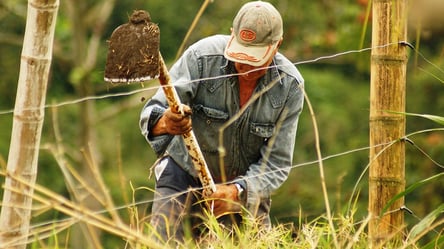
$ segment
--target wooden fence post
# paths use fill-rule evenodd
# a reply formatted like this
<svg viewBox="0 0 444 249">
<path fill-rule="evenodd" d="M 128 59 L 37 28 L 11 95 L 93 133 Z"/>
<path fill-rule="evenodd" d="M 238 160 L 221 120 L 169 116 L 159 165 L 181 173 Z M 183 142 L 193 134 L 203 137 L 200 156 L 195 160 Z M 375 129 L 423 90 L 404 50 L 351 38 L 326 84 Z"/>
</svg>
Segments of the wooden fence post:
<svg viewBox="0 0 444 249">
<path fill-rule="evenodd" d="M 31 185 L 35 184 L 37 173 L 37 166 L 42 128 L 44 119 L 44 109 L 47 85 L 52 57 L 53 40 L 57 15 L 60 0 L 29 0 L 25 33 L 21 58 L 20 72 L 18 83 L 14 112 L 12 133 L 7 165 L 7 173 L 0 217 L 0 248 L 17 249 L 25 249 L 28 241 L 28 233 L 31 216 L 33 189 L 25 186 L 12 177 L 19 177 L 26 180 Z"/>
<path fill-rule="evenodd" d="M 403 212 L 401 208 L 404 204 L 403 197 L 398 200 L 382 214 L 383 209 L 390 199 L 405 189 L 405 144 L 402 138 L 405 136 L 405 116 L 398 112 L 405 112 L 406 65 L 407 61 L 406 46 L 399 42 L 406 40 L 407 14 L 406 15 L 407 0 L 373 0 L 372 31 L 371 74 L 370 107 L 370 147 L 369 194 L 369 211 L 372 216 L 372 220 L 369 224 L 369 234 L 370 240 L 373 245 L 400 238 L 404 223 Z"/>
</svg>

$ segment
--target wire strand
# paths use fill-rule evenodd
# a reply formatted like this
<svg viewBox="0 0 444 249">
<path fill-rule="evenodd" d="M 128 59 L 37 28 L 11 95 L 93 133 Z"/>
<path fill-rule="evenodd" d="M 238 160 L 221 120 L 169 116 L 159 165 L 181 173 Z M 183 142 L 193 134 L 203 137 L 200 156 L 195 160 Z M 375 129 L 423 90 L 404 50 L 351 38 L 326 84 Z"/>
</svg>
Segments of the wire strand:
<svg viewBox="0 0 444 249">
<path fill-rule="evenodd" d="M 441 72 L 444 73 L 444 70 L 429 60 L 409 43 L 405 41 L 398 42 L 390 43 L 387 44 L 373 47 L 369 47 L 355 50 L 350 50 L 330 55 L 321 56 L 313 59 L 301 61 L 293 63 L 295 65 L 301 65 L 313 63 L 323 60 L 331 59 L 350 54 L 367 52 L 376 49 L 383 48 L 395 45 L 405 45 L 409 47 L 429 64 L 436 68 Z M 61 107 L 69 105 L 77 104 L 83 102 L 93 100 L 99 100 L 118 97 L 122 97 L 134 95 L 142 92 L 156 90 L 161 86 L 155 86 L 124 92 L 114 93 L 97 96 L 89 96 L 73 100 L 65 101 L 59 103 L 53 104 L 48 104 L 44 106 L 45 110 L 47 108 Z M 189 83 L 189 84 L 204 80 L 212 80 L 224 78 L 228 77 L 232 77 L 242 75 L 238 73 L 224 75 L 204 78 L 187 82 L 185 84 Z M 0 111 L 0 115 L 5 115 L 14 113 L 14 109 Z M 279 68 L 279 65 L 273 65 L 266 68 Z M 245 73 L 250 73 L 264 68 L 258 68 Z M 38 107 L 32 108 L 26 110 L 38 110 Z"/>
</svg>

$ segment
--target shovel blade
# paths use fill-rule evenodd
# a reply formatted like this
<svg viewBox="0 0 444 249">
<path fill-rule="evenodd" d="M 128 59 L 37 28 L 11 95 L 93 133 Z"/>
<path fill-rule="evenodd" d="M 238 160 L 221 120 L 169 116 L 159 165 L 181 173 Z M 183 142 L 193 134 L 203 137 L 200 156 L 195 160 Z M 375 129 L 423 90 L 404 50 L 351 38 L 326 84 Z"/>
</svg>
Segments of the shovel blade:
<svg viewBox="0 0 444 249">
<path fill-rule="evenodd" d="M 149 13 L 143 10 L 135 10 L 131 16 L 129 22 L 118 27 L 114 30 L 108 42 L 108 50 L 105 68 L 104 81 L 112 83 L 125 83 L 142 82 L 159 77 L 159 52 L 160 32 L 158 26 L 151 22 Z"/>
</svg>

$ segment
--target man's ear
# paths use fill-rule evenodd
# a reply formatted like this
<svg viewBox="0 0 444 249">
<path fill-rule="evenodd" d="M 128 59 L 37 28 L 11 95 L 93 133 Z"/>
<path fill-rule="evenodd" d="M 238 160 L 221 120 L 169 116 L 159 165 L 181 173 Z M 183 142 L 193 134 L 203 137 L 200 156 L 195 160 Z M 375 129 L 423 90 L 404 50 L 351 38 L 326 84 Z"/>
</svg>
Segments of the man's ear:
<svg viewBox="0 0 444 249">
<path fill-rule="evenodd" d="M 283 36 L 278 42 L 278 43 L 275 49 L 274 53 L 277 54 L 278 51 L 283 41 Z"/>
<path fill-rule="evenodd" d="M 281 38 L 278 42 L 277 48 L 279 48 L 281 45 L 283 41 L 283 37 L 281 37 Z"/>
</svg>

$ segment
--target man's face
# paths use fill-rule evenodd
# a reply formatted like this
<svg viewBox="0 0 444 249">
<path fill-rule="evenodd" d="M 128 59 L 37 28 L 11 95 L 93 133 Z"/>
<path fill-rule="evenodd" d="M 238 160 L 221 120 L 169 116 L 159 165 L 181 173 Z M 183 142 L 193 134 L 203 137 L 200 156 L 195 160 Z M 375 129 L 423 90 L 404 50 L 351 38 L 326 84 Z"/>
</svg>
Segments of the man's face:
<svg viewBox="0 0 444 249">
<path fill-rule="evenodd" d="M 271 63 L 273 59 L 274 56 L 271 56 L 269 60 L 267 62 L 260 66 L 253 66 L 246 64 L 235 62 L 235 66 L 236 70 L 240 75 L 238 77 L 244 80 L 249 81 L 256 81 L 263 76 L 264 76 L 268 68 L 267 68 Z"/>
</svg>

